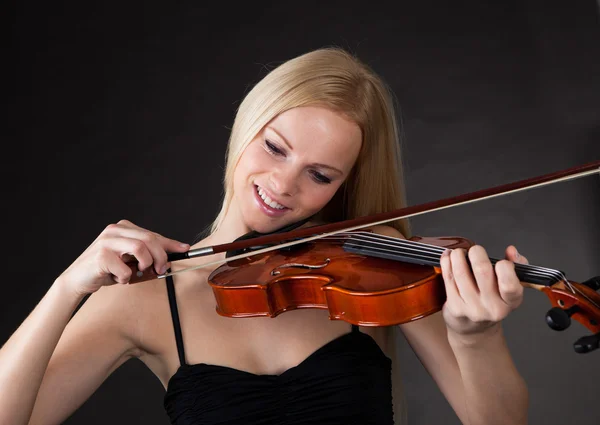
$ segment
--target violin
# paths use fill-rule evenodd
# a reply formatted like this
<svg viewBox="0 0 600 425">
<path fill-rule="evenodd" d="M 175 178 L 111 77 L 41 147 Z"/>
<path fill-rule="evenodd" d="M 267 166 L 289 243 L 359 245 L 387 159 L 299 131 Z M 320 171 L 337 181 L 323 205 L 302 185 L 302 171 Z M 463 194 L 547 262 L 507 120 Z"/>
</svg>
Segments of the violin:
<svg viewBox="0 0 600 425">
<path fill-rule="evenodd" d="M 446 299 L 440 263 L 441 254 L 447 249 L 469 248 L 475 244 L 469 239 L 455 236 L 398 238 L 377 234 L 364 228 L 441 209 L 593 174 L 600 173 L 600 160 L 580 166 L 525 180 L 429 203 L 339 222 L 300 228 L 308 219 L 263 236 L 253 231 L 230 243 L 194 249 L 184 253 L 169 253 L 169 261 L 173 261 L 225 252 L 225 259 L 159 275 L 151 267 L 143 271 L 138 271 L 135 260 L 126 264 L 132 269 L 131 283 L 166 277 L 180 272 L 222 264 L 211 272 L 208 279 L 215 295 L 217 314 L 235 318 L 260 316 L 275 317 L 289 310 L 308 308 L 327 309 L 331 320 L 342 320 L 359 326 L 390 326 L 420 319 L 440 311 Z M 572 345 L 577 353 L 588 353 L 600 347 L 600 275 L 580 283 L 567 280 L 565 273 L 551 268 L 515 263 L 515 271 L 524 287 L 538 290 L 546 294 L 552 306 L 546 313 L 546 322 L 551 329 L 558 331 L 567 330 L 573 318 L 592 333 L 579 339 Z M 500 260 L 489 258 L 493 265 Z"/>
</svg>

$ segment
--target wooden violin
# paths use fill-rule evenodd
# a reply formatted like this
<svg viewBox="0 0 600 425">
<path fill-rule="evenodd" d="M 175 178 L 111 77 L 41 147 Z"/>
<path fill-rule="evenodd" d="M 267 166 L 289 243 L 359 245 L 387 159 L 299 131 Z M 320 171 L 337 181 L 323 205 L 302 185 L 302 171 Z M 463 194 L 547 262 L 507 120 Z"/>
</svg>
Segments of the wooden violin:
<svg viewBox="0 0 600 425">
<path fill-rule="evenodd" d="M 226 252 L 225 259 L 156 276 L 152 267 L 140 272 L 134 262 L 127 263 L 133 270 L 131 283 L 164 277 L 189 270 L 222 264 L 211 272 L 208 279 L 215 295 L 217 314 L 230 317 L 276 316 L 286 311 L 304 308 L 328 309 L 330 318 L 364 326 L 388 326 L 420 319 L 441 310 L 446 299 L 445 288 L 441 273 L 440 258 L 445 249 L 470 248 L 475 243 L 462 237 L 415 237 L 403 239 L 382 235 L 360 229 L 432 211 L 600 172 L 600 160 L 585 165 L 526 180 L 426 204 L 335 223 L 302 228 L 296 228 L 306 221 L 267 235 L 248 234 L 231 243 L 200 248 L 183 253 L 169 253 L 169 261 Z M 575 351 L 583 354 L 600 347 L 600 275 L 581 283 L 568 281 L 563 271 L 533 265 L 515 264 L 515 271 L 523 286 L 539 290 L 548 296 L 553 307 L 546 313 L 546 322 L 552 329 L 560 331 L 569 327 L 572 317 L 592 333 L 579 339 L 574 344 Z M 500 260 L 490 258 L 492 264 Z"/>
</svg>

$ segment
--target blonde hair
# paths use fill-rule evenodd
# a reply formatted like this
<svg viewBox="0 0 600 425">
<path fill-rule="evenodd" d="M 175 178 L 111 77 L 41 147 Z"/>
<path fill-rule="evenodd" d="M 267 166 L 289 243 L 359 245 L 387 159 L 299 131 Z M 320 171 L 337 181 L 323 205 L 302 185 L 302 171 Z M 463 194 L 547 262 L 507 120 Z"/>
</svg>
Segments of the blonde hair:
<svg viewBox="0 0 600 425">
<path fill-rule="evenodd" d="M 278 115 L 292 108 L 313 105 L 323 106 L 340 113 L 359 125 L 362 132 L 362 145 L 357 161 L 348 177 L 336 194 L 315 219 L 327 222 L 339 221 L 402 208 L 406 203 L 400 147 L 401 141 L 397 122 L 393 93 L 382 79 L 368 66 L 346 50 L 336 47 L 326 47 L 309 52 L 286 61 L 272 70 L 249 91 L 238 108 L 227 147 L 223 203 L 220 211 L 210 227 L 211 233 L 217 230 L 225 217 L 233 196 L 233 176 L 235 168 L 246 147 L 268 123 Z M 395 364 L 393 376 L 394 398 L 396 423 L 404 422 L 405 409 L 399 373 Z M 410 238 L 410 227 L 407 218 L 387 223 Z M 395 358 L 396 336 L 399 332 L 397 325 L 391 327 L 397 331 L 389 333 Z"/>
<path fill-rule="evenodd" d="M 221 209 L 211 226 L 211 233 L 218 229 L 229 207 L 233 194 L 233 176 L 235 168 L 245 148 L 268 123 L 278 115 L 292 108 L 311 105 L 324 106 L 341 113 L 358 124 L 362 131 L 363 141 L 357 161 L 346 181 L 335 196 L 322 210 L 318 218 L 323 221 L 330 222 L 354 218 L 401 208 L 407 204 L 403 178 L 400 140 L 392 93 L 381 78 L 349 52 L 337 47 L 330 47 L 312 51 L 287 61 L 272 70 L 247 94 L 238 108 L 227 147 L 224 181 L 224 197 Z M 388 223 L 406 237 L 410 237 L 409 221 L 405 219 Z"/>
</svg>

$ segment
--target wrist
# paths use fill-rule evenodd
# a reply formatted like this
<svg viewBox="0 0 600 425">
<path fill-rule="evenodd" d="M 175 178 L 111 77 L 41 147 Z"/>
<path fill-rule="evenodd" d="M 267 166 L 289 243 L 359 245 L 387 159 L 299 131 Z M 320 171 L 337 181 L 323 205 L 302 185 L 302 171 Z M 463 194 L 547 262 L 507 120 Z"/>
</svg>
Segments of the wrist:
<svg viewBox="0 0 600 425">
<path fill-rule="evenodd" d="M 477 348 L 484 347 L 498 340 L 503 340 L 502 323 L 498 322 L 482 331 L 464 334 L 458 333 L 447 326 L 447 334 L 449 342 L 453 349 L 458 348 Z"/>
<path fill-rule="evenodd" d="M 78 291 L 71 285 L 69 281 L 62 276 L 59 276 L 54 282 L 50 290 L 55 293 L 64 301 L 70 302 L 76 306 L 83 300 L 87 294 L 83 294 Z"/>
</svg>

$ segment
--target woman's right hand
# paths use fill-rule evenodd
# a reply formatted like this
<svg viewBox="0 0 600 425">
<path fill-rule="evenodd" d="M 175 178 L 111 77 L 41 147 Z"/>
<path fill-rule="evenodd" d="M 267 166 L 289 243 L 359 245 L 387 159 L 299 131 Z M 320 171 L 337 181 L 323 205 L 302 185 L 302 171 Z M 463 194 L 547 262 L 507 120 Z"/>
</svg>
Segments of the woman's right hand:
<svg viewBox="0 0 600 425">
<path fill-rule="evenodd" d="M 108 225 L 96 239 L 57 279 L 79 296 L 84 296 L 95 292 L 101 287 L 117 283 L 128 284 L 133 270 L 125 263 L 134 260 L 138 262 L 138 269 L 142 271 L 152 266 L 157 274 L 163 274 L 170 266 L 167 256 L 167 252 L 185 252 L 190 249 L 190 245 L 163 236 L 140 227 L 127 220 L 121 220 L 117 223 Z"/>
</svg>

